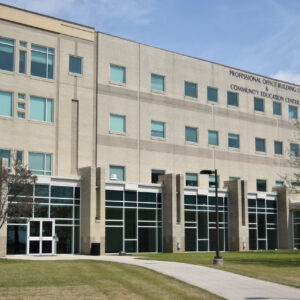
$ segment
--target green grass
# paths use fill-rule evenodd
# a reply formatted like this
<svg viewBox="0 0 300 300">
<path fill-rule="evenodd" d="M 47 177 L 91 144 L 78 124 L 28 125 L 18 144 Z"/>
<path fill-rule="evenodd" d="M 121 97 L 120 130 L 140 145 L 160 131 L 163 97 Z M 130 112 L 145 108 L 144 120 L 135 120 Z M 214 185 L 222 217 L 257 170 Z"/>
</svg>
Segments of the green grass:
<svg viewBox="0 0 300 300">
<path fill-rule="evenodd" d="M 83 261 L 30 261 L 8 260 L 0 260 L 0 298 L 3 299 L 222 299 L 198 288 L 169 277 L 147 269 L 135 266 L 110 262 L 92 261 L 87 260 Z"/>
<path fill-rule="evenodd" d="M 215 255 L 215 253 L 185 253 L 171 254 L 167 253 L 140 255 L 148 259 L 180 262 L 193 264 L 197 264 L 209 267 L 214 267 L 223 270 L 247 276 L 283 284 L 300 288 L 300 250 L 288 250 L 286 251 L 280 250 L 278 251 L 261 251 L 239 252 L 229 252 L 221 253 L 224 260 L 224 264 L 222 267 L 218 266 L 213 266 L 212 262 Z"/>
</svg>

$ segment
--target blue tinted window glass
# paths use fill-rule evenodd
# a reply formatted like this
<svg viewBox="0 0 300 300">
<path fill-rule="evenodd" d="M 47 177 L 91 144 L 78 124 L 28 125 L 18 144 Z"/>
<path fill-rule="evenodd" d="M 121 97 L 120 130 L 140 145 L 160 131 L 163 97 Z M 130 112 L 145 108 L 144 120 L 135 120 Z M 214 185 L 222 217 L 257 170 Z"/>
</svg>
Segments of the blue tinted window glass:
<svg viewBox="0 0 300 300">
<path fill-rule="evenodd" d="M 283 186 L 284 184 L 284 182 L 282 181 L 276 181 L 275 184 L 277 186 Z"/>
<path fill-rule="evenodd" d="M 254 110 L 257 111 L 264 112 L 264 99 L 258 98 L 255 97 L 254 100 Z"/>
<path fill-rule="evenodd" d="M 218 100 L 218 95 L 217 90 L 216 88 L 208 87 L 207 88 L 207 99 L 208 101 L 217 102 Z"/>
<path fill-rule="evenodd" d="M 0 91 L 0 115 L 5 116 L 12 116 L 12 93 L 8 92 L 6 92 Z"/>
<path fill-rule="evenodd" d="M 42 47 L 35 45 L 31 45 L 31 75 L 37 76 L 45 78 L 53 79 L 54 61 L 54 54 L 53 56 L 54 51 L 53 49 L 49 49 L 44 47 Z"/>
<path fill-rule="evenodd" d="M 196 173 L 186 173 L 186 186 L 198 186 L 198 174 Z"/>
<path fill-rule="evenodd" d="M 160 175 L 164 175 L 165 173 L 165 171 L 163 170 L 158 170 L 152 169 L 151 172 L 151 182 L 153 183 L 157 183 L 158 181 L 159 174 Z"/>
<path fill-rule="evenodd" d="M 164 77 L 162 76 L 157 75 L 153 74 L 151 74 L 151 89 L 154 90 L 163 91 L 165 90 L 164 83 Z"/>
<path fill-rule="evenodd" d="M 198 141 L 198 132 L 197 128 L 189 127 L 185 127 L 185 140 L 191 142 L 197 143 Z"/>
<path fill-rule="evenodd" d="M 125 118 L 124 116 L 114 115 L 110 115 L 110 131 L 117 132 L 125 132 Z"/>
<path fill-rule="evenodd" d="M 219 143 L 218 142 L 218 133 L 217 131 L 213 131 L 209 130 L 208 133 L 208 144 L 211 145 L 216 145 L 216 147 Z"/>
<path fill-rule="evenodd" d="M 290 155 L 293 156 L 298 156 L 299 154 L 299 145 L 297 144 L 291 143 L 290 146 Z"/>
<path fill-rule="evenodd" d="M 289 118 L 292 119 L 298 119 L 298 110 L 296 106 L 289 105 Z"/>
<path fill-rule="evenodd" d="M 256 183 L 257 191 L 266 192 L 267 188 L 267 182 L 266 180 L 258 179 L 257 179 Z"/>
<path fill-rule="evenodd" d="M 82 58 L 73 56 L 70 55 L 69 58 L 69 72 L 75 73 L 78 74 L 82 74 Z"/>
<path fill-rule="evenodd" d="M 165 136 L 165 131 L 164 126 L 165 126 L 163 122 L 151 121 L 151 136 L 153 137 L 157 137 L 164 138 Z"/>
<path fill-rule="evenodd" d="M 211 188 L 215 188 L 215 175 L 209 175 L 209 187 Z M 220 182 L 219 178 L 220 179 L 218 175 L 217 180 L 217 187 L 219 187 L 219 180 Z"/>
<path fill-rule="evenodd" d="M 21 73 L 25 74 L 26 72 L 26 51 L 19 51 L 19 73 Z"/>
<path fill-rule="evenodd" d="M 112 65 L 110 65 L 110 81 L 122 83 L 125 83 L 125 68 L 120 66 Z"/>
<path fill-rule="evenodd" d="M 27 47 L 27 43 L 25 42 L 20 41 L 19 46 L 25 48 Z"/>
<path fill-rule="evenodd" d="M 16 160 L 17 164 L 22 164 L 23 162 L 23 151 L 16 151 Z"/>
<path fill-rule="evenodd" d="M 53 118 L 52 116 L 53 108 L 53 103 L 52 99 L 41 98 L 32 96 L 30 98 L 30 109 L 29 116 L 30 120 L 43 121 L 48 122 L 52 122 Z"/>
<path fill-rule="evenodd" d="M 34 174 L 39 175 L 51 175 L 51 160 L 52 154 L 38 153 L 29 152 L 28 155 L 28 167 L 30 171 Z"/>
<path fill-rule="evenodd" d="M 113 179 L 115 175 L 116 176 L 118 181 L 124 181 L 125 179 L 125 172 L 124 167 L 118 166 L 110 166 L 109 170 L 110 172 L 110 180 L 112 177 Z"/>
<path fill-rule="evenodd" d="M 23 103 L 18 103 L 18 108 L 21 109 L 25 109 L 25 104 Z"/>
<path fill-rule="evenodd" d="M 281 115 L 281 103 L 275 102 L 273 102 L 273 114 L 276 115 Z"/>
<path fill-rule="evenodd" d="M 54 56 L 49 54 L 48 55 L 47 70 L 48 71 L 47 76 L 47 78 L 52 79 L 53 79 L 54 65 Z"/>
<path fill-rule="evenodd" d="M 238 148 L 240 147 L 239 142 L 239 135 L 235 134 L 228 134 L 228 146 L 232 148 Z"/>
<path fill-rule="evenodd" d="M 240 177 L 229 177 L 229 181 L 233 181 L 240 180 Z"/>
<path fill-rule="evenodd" d="M 0 69 L 8 71 L 13 71 L 14 65 L 14 41 L 9 39 L 0 38 Z"/>
<path fill-rule="evenodd" d="M 266 151 L 265 144 L 265 139 L 257 138 L 255 138 L 256 151 L 260 152 L 264 152 Z"/>
<path fill-rule="evenodd" d="M 283 153 L 283 143 L 279 141 L 274 141 L 274 153 L 280 155 L 284 154 Z"/>
<path fill-rule="evenodd" d="M 238 104 L 238 94 L 233 92 L 229 92 L 228 90 L 227 95 L 227 104 L 232 106 L 236 106 L 237 108 Z"/>
<path fill-rule="evenodd" d="M 185 96 L 191 97 L 193 98 L 197 98 L 197 84 L 189 82 L 185 82 Z"/>
<path fill-rule="evenodd" d="M 11 163 L 11 152 L 10 150 L 6 150 L 0 149 L 0 158 L 6 158 L 8 161 L 8 166 L 10 169 Z"/>
<path fill-rule="evenodd" d="M 45 114 L 46 116 L 46 120 L 44 121 L 48 122 L 52 122 L 53 120 L 53 103 L 52 99 L 46 99 L 46 110 Z"/>
<path fill-rule="evenodd" d="M 23 119 L 25 119 L 25 114 L 21 112 L 19 112 L 17 113 L 18 117 L 18 118 Z"/>
</svg>

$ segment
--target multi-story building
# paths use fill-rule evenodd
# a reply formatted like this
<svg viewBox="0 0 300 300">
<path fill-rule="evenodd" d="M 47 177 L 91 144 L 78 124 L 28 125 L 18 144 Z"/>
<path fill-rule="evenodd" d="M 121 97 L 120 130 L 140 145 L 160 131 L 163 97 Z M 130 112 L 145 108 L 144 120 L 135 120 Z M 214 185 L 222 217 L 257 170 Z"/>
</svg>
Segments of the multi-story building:
<svg viewBox="0 0 300 300">
<path fill-rule="evenodd" d="M 54 253 L 56 245 L 58 253 L 90 253 L 91 243 L 101 243 L 101 252 L 186 251 L 207 251 L 215 249 L 215 218 L 214 177 L 198 174 L 203 169 L 217 169 L 221 211 L 221 243 L 224 250 L 289 248 L 300 247 L 300 221 L 299 203 L 295 195 L 287 194 L 282 177 L 296 172 L 289 163 L 290 156 L 298 156 L 299 148 L 295 123 L 298 118 L 300 86 L 203 60 L 168 51 L 98 32 L 93 28 L 0 4 L 0 157 L 7 159 L 9 168 L 15 159 L 20 160 L 39 178 L 32 195 L 36 199 L 32 218 L 15 223 L 10 222 L 2 228 L 0 243 L 3 252 L 12 253 L 44 254 Z"/>
</svg>

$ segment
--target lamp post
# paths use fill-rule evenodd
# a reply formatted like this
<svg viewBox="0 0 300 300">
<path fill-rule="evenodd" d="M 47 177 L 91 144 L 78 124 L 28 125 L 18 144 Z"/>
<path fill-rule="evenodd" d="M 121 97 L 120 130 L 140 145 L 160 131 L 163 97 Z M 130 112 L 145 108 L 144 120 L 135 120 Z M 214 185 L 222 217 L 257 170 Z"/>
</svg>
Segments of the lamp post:
<svg viewBox="0 0 300 300">
<path fill-rule="evenodd" d="M 202 170 L 201 169 L 200 174 L 213 175 L 214 173 L 215 177 L 215 187 L 216 213 L 216 256 L 214 257 L 213 264 L 219 265 L 223 265 L 223 260 L 221 256 L 220 256 L 219 237 L 219 214 L 218 195 L 218 180 L 217 169 L 213 170 Z"/>
</svg>

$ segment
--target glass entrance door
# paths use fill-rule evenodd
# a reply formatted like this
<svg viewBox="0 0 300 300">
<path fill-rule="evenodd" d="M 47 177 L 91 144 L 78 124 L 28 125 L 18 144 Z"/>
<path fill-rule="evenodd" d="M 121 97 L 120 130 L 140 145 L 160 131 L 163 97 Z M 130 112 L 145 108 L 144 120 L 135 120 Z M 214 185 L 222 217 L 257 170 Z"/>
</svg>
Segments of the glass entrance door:
<svg viewBox="0 0 300 300">
<path fill-rule="evenodd" d="M 29 225 L 28 232 L 28 248 L 27 253 L 34 255 L 50 255 L 54 254 L 54 220 L 44 219 L 34 219 L 29 222 L 28 227 Z"/>
</svg>

